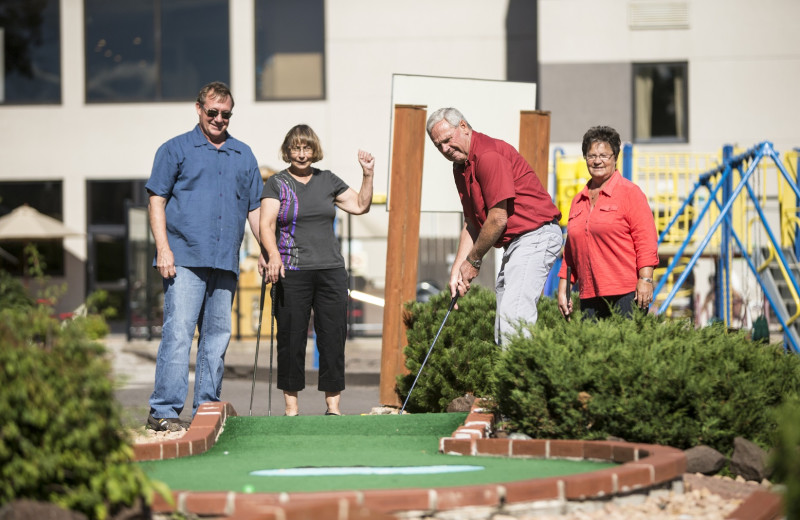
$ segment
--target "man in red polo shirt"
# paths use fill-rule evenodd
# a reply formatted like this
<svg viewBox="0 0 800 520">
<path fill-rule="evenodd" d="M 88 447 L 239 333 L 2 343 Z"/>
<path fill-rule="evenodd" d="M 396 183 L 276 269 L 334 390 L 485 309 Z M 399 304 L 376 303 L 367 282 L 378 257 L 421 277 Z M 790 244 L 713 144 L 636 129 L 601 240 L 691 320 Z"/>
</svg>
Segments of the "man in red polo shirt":
<svg viewBox="0 0 800 520">
<path fill-rule="evenodd" d="M 534 325 L 538 317 L 537 305 L 550 270 L 562 247 L 562 232 L 558 222 L 561 215 L 529 164 L 511 145 L 473 130 L 462 114 L 454 108 L 441 108 L 430 115 L 427 121 L 427 132 L 433 143 L 446 158 L 454 163 L 453 174 L 464 212 L 465 220 L 450 278 L 450 295 L 464 295 L 469 289 L 471 281 L 478 275 L 483 257 L 492 246 L 505 249 L 496 283 L 497 308 L 495 327 L 495 341 L 500 346 L 504 337 L 514 332 L 521 320 Z"/>
</svg>

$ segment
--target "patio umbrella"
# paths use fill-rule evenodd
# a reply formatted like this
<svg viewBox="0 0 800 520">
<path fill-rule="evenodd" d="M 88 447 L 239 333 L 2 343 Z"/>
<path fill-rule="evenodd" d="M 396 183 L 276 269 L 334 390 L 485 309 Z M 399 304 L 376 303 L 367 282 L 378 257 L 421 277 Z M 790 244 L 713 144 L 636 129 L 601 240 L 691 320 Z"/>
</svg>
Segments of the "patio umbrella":
<svg viewBox="0 0 800 520">
<path fill-rule="evenodd" d="M 83 234 L 72 230 L 58 220 L 48 216 L 25 204 L 15 209 L 10 213 L 0 218 L 0 240 L 11 241 L 25 241 L 59 239 Z"/>
</svg>

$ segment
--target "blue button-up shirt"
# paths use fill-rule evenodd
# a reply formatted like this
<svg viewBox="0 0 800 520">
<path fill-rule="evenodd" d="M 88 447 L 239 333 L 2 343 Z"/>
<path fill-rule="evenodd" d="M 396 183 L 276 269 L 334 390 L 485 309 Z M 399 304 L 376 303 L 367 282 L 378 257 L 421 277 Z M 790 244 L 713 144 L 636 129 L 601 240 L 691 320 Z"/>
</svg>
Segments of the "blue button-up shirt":
<svg viewBox="0 0 800 520">
<path fill-rule="evenodd" d="M 206 267 L 228 270 L 239 274 L 239 250 L 243 237 L 248 213 L 258 208 L 263 185 L 256 159 L 249 146 L 229 135 L 222 147 L 218 149 L 207 140 L 198 125 L 191 131 L 167 141 L 157 150 L 150 178 L 146 185 L 148 191 L 166 199 L 166 225 L 169 244 L 174 256 L 175 265 L 186 267 Z"/>
</svg>

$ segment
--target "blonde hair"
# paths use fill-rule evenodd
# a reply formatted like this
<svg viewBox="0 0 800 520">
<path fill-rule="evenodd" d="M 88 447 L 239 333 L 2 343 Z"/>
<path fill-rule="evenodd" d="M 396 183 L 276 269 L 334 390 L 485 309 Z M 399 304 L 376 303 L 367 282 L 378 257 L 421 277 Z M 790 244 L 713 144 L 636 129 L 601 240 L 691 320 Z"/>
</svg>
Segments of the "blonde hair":
<svg viewBox="0 0 800 520">
<path fill-rule="evenodd" d="M 291 148 L 295 146 L 299 146 L 308 145 L 312 150 L 311 163 L 320 161 L 323 157 L 323 153 L 319 139 L 316 133 L 307 125 L 303 124 L 299 124 L 290 129 L 286 135 L 281 148 L 281 156 L 283 161 L 288 163 L 291 162 L 290 156 Z"/>
</svg>

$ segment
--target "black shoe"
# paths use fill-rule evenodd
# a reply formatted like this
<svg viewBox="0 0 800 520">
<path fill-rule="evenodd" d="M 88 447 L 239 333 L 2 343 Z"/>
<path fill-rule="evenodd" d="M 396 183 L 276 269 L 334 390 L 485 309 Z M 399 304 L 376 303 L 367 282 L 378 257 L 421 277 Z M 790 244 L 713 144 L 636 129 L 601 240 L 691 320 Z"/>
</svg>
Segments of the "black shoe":
<svg viewBox="0 0 800 520">
<path fill-rule="evenodd" d="M 324 415 L 329 416 L 339 416 L 342 414 L 340 413 L 335 413 L 328 410 L 327 409 Z"/>
<path fill-rule="evenodd" d="M 156 418 L 149 414 L 147 421 L 146 428 L 156 431 L 163 431 L 178 432 L 187 429 L 185 423 L 178 418 Z"/>
</svg>

